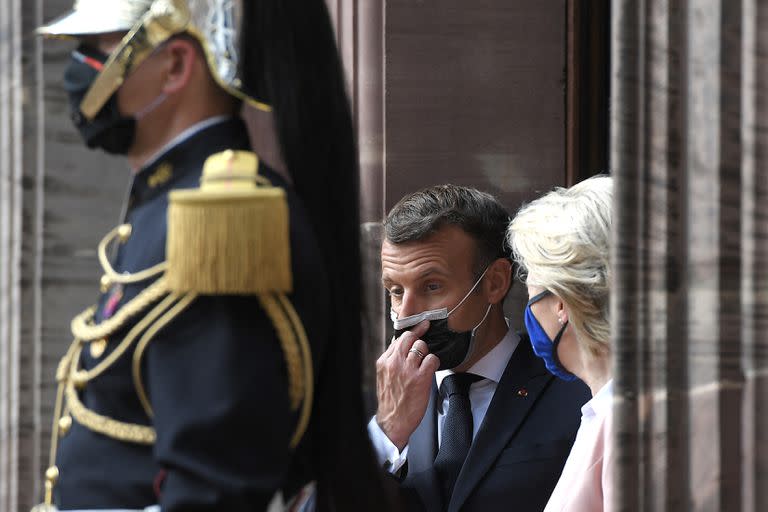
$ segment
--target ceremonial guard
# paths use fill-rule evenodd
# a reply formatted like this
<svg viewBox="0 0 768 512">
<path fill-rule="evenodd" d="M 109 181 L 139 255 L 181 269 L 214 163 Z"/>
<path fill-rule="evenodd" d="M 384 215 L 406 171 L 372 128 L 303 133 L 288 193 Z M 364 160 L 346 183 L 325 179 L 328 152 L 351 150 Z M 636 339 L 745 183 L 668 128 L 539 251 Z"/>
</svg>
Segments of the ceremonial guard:
<svg viewBox="0 0 768 512">
<path fill-rule="evenodd" d="M 38 30 L 44 35 L 78 40 L 63 81 L 69 97 L 73 122 L 88 146 L 126 156 L 134 174 L 122 222 L 104 237 L 97 250 L 102 271 L 99 300 L 72 320 L 73 343 L 59 365 L 50 467 L 45 474 L 45 500 L 36 510 L 90 510 L 235 511 L 298 508 L 310 494 L 316 510 L 383 510 L 387 507 L 365 431 L 360 392 L 360 299 L 357 167 L 350 110 L 330 19 L 323 0 L 77 0 L 71 12 Z M 252 151 L 246 127 L 239 115 L 244 104 L 272 116 L 278 141 L 271 161 L 285 165 L 287 181 Z"/>
</svg>

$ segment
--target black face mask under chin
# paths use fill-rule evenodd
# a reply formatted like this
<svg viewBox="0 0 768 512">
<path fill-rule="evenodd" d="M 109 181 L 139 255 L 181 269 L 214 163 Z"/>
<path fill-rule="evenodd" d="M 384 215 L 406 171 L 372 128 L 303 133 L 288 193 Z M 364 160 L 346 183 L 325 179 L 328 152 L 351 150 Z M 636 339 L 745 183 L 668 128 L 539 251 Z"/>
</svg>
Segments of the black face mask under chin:
<svg viewBox="0 0 768 512">
<path fill-rule="evenodd" d="M 483 323 L 487 316 L 491 306 L 489 305 L 485 315 L 478 325 L 470 331 L 459 332 L 452 330 L 448 327 L 448 318 L 436 320 L 431 320 L 429 329 L 421 338 L 428 346 L 430 353 L 435 354 L 440 360 L 439 370 L 451 369 L 457 367 L 469 358 L 474 350 L 476 329 Z M 397 338 L 409 328 L 404 328 L 394 331 Z"/>
<path fill-rule="evenodd" d="M 474 291 L 482 280 L 488 269 L 487 267 L 471 288 L 455 307 L 449 311 L 445 308 L 427 311 L 401 319 L 391 310 L 391 316 L 396 338 L 423 320 L 430 320 L 430 326 L 428 330 L 421 338 L 428 346 L 430 353 L 435 354 L 440 360 L 439 370 L 452 369 L 457 367 L 470 358 L 474 352 L 476 331 L 484 322 L 493 306 L 489 304 L 484 316 L 476 326 L 469 331 L 459 332 L 452 330 L 448 327 L 448 317 L 460 307 Z"/>
<path fill-rule="evenodd" d="M 99 112 L 93 120 L 89 120 L 80 112 L 80 106 L 88 91 L 98 75 L 100 68 L 106 61 L 108 56 L 86 45 L 81 45 L 73 54 L 64 76 L 64 87 L 69 96 L 70 110 L 73 123 L 80 133 L 84 141 L 89 148 L 99 148 L 109 153 L 116 154 L 127 154 L 134 142 L 136 123 L 135 118 L 123 116 L 119 111 L 117 103 L 117 94 L 114 94 Z"/>
</svg>

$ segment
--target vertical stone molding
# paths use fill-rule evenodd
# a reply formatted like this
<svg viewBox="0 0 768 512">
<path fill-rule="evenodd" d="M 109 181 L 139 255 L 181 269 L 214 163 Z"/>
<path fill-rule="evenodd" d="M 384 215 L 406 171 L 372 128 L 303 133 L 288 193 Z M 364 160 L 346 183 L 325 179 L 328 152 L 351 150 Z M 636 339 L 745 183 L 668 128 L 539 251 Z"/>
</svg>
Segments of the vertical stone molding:
<svg viewBox="0 0 768 512">
<path fill-rule="evenodd" d="M 739 453 L 742 457 L 742 471 L 743 511 L 756 512 L 768 508 L 768 396 L 768 345 L 765 334 L 768 330 L 768 224 L 768 119 L 768 26 L 768 5 L 758 0 L 744 0 L 742 14 L 744 34 L 742 68 L 743 75 L 742 92 L 742 214 L 742 268 L 741 291 L 743 346 L 742 357 L 745 383 L 742 416 L 742 446 Z"/>
<path fill-rule="evenodd" d="M 352 0 L 326 0 L 336 29 L 338 47 L 343 61 L 356 130 L 359 155 L 360 178 L 361 247 L 363 269 L 364 305 L 363 319 L 365 335 L 363 357 L 364 392 L 368 409 L 372 412 L 375 406 L 375 361 L 384 349 L 385 329 L 385 298 L 380 282 L 380 250 L 382 221 L 385 214 L 384 200 L 385 162 L 384 139 L 384 17 L 386 1 Z"/>
<path fill-rule="evenodd" d="M 0 67 L 3 71 L 0 75 L 0 260 L 3 264 L 0 268 L 0 475 L 0 507 L 4 510 L 16 510 L 19 498 L 18 479 L 20 425 L 19 369 L 20 359 L 20 329 L 21 241 L 22 174 L 20 148 L 21 105 L 19 100 L 21 75 L 20 64 L 20 27 L 18 21 L 19 1 L 0 3 Z"/>
<path fill-rule="evenodd" d="M 618 456 L 616 511 L 765 511 L 765 450 L 760 448 L 765 411 L 764 351 L 765 283 L 765 163 L 761 151 L 766 136 L 760 109 L 765 101 L 765 58 L 760 49 L 760 2 L 713 0 L 678 2 L 650 0 L 614 2 L 612 35 L 611 166 L 616 179 L 613 311 L 616 388 L 616 433 L 614 441 Z"/>
<path fill-rule="evenodd" d="M 42 226 L 43 172 L 43 135 L 42 42 L 30 35 L 41 21 L 42 1 L 9 0 L 0 4 L 0 89 L 0 510 L 28 510 L 38 497 L 41 471 L 41 388 L 40 383 L 42 354 L 41 335 Z"/>
<path fill-rule="evenodd" d="M 93 303 L 97 295 L 99 272 L 95 248 L 104 233 L 117 224 L 120 204 L 130 177 L 126 164 L 86 149 L 72 128 L 61 81 L 72 43 L 47 43 L 33 34 L 36 27 L 73 6 L 70 0 L 5 0 L 0 7 L 0 512 L 27 511 L 43 497 L 41 477 L 47 465 L 54 392 L 56 366 L 69 341 L 69 322 L 76 312 Z"/>
</svg>

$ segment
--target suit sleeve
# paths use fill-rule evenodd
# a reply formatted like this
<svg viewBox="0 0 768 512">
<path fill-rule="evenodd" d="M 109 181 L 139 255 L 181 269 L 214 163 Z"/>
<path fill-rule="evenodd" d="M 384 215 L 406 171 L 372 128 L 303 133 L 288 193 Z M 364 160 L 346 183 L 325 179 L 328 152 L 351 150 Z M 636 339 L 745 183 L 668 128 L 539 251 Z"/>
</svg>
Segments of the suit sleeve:
<svg viewBox="0 0 768 512">
<path fill-rule="evenodd" d="M 160 503 L 163 512 L 223 510 L 264 510 L 280 485 L 289 463 L 289 440 L 294 425 L 287 394 L 288 385 L 284 357 L 272 325 L 253 297 L 209 297 L 200 297 L 152 341 L 145 360 L 145 379 L 153 409 L 157 440 L 153 454 L 166 475 L 161 488 Z"/>
</svg>

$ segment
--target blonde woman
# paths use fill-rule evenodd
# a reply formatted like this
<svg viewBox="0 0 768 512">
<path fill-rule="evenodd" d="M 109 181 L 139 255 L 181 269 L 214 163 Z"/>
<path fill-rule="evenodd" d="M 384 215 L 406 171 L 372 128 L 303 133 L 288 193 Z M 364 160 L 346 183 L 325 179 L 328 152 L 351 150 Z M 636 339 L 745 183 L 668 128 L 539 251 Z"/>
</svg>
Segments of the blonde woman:
<svg viewBox="0 0 768 512">
<path fill-rule="evenodd" d="M 525 322 L 535 353 L 544 360 L 547 369 L 555 375 L 566 380 L 579 378 L 589 386 L 593 398 L 582 407 L 582 422 L 560 478 L 544 512 L 598 512 L 611 510 L 611 475 L 613 460 L 610 444 L 612 385 L 609 310 L 612 177 L 598 176 L 584 181 L 568 189 L 558 188 L 522 208 L 511 223 L 508 230 L 508 241 L 528 290 L 529 300 L 525 313 Z"/>
</svg>

